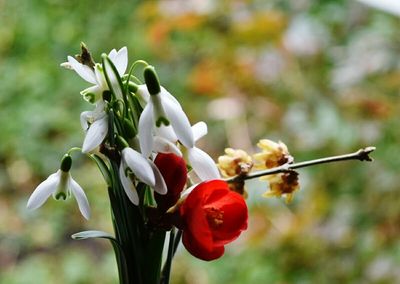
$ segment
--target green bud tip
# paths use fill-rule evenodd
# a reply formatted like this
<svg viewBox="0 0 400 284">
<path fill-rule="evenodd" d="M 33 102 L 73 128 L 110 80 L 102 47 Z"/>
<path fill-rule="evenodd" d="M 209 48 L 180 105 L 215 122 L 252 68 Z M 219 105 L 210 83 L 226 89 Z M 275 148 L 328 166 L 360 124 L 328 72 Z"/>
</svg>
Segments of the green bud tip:
<svg viewBox="0 0 400 284">
<path fill-rule="evenodd" d="M 144 68 L 144 77 L 146 85 L 148 90 L 151 95 L 156 95 L 160 93 L 161 91 L 159 80 L 155 70 L 153 66 L 146 66 L 148 67 Z"/>
<path fill-rule="evenodd" d="M 72 164 L 72 159 L 70 155 L 69 154 L 65 154 L 61 162 L 60 169 L 64 172 L 69 172 L 71 168 Z"/>
<path fill-rule="evenodd" d="M 104 101 L 110 102 L 111 100 L 112 95 L 111 91 L 107 90 L 105 90 L 104 92 L 103 90 L 102 96 Z"/>
<path fill-rule="evenodd" d="M 133 124 L 129 119 L 125 118 L 124 121 L 124 128 L 127 135 L 127 138 L 134 138 L 136 136 L 137 132 L 135 129 Z"/>
<path fill-rule="evenodd" d="M 123 149 L 127 147 L 129 147 L 129 145 L 127 141 L 122 137 L 118 135 L 116 137 L 116 143 L 119 149 Z"/>
</svg>

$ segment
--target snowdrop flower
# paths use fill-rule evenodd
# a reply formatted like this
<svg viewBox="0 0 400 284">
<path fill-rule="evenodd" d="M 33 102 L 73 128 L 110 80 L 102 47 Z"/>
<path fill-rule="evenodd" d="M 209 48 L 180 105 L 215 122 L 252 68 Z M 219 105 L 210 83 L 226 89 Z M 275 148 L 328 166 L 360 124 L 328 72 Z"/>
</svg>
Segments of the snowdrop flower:
<svg viewBox="0 0 400 284">
<path fill-rule="evenodd" d="M 102 65 L 98 63 L 92 68 L 79 62 L 72 56 L 67 56 L 68 61 L 60 65 L 67 68 L 72 69 L 82 78 L 89 83 L 94 85 L 82 91 L 81 93 L 84 98 L 91 103 L 94 103 L 100 99 L 103 91 L 108 90 L 108 85 L 103 72 L 107 72 L 114 90 L 117 94 L 121 91 L 114 87 L 118 85 L 114 73 L 110 68 L 109 64 Z M 119 76 L 123 76 L 127 68 L 128 60 L 127 48 L 125 46 L 118 51 L 114 49 L 107 55 L 111 61 L 115 66 L 119 75 Z"/>
<path fill-rule="evenodd" d="M 217 179 L 222 179 L 219 172 L 217 166 L 211 157 L 205 152 L 197 147 L 193 146 L 194 147 L 188 148 L 188 158 L 191 165 L 194 171 L 200 179 L 202 181 Z M 199 122 L 192 126 L 192 131 L 195 142 L 207 134 L 208 131 L 206 123 L 202 122 Z"/>
<path fill-rule="evenodd" d="M 43 205 L 46 200 L 52 195 L 57 200 L 62 199 L 64 200 L 68 198 L 73 194 L 79 206 L 79 210 L 86 219 L 89 219 L 90 215 L 90 210 L 88 201 L 86 196 L 83 190 L 79 184 L 73 179 L 69 171 L 71 167 L 72 163 L 71 156 L 65 155 L 61 163 L 60 169 L 55 173 L 49 176 L 46 180 L 39 184 L 30 197 L 27 204 L 27 208 L 32 210 L 38 208 Z"/>
<path fill-rule="evenodd" d="M 108 114 L 104 111 L 105 103 L 102 99 L 96 102 L 96 107 L 94 111 L 86 111 L 81 113 L 80 118 L 81 125 L 86 134 L 83 144 L 82 149 L 82 153 L 87 153 L 93 150 L 101 144 L 105 138 L 108 132 Z"/>
<path fill-rule="evenodd" d="M 144 75 L 149 96 L 144 95 L 147 93 L 139 85 L 139 92 L 145 101 L 147 96 L 148 101 L 140 117 L 139 122 L 138 132 L 141 151 L 144 157 L 148 157 L 151 153 L 154 145 L 154 137 L 153 137 L 155 126 L 159 127 L 163 124 L 167 126 L 170 125 L 181 143 L 188 148 L 192 148 L 194 145 L 193 134 L 191 130 L 190 123 L 187 117 L 179 103 L 170 93 L 159 85 L 158 79 L 153 67 L 150 66 L 145 68 Z"/>
<path fill-rule="evenodd" d="M 157 192 L 161 194 L 166 194 L 167 188 L 164 180 L 160 172 L 153 162 L 145 158 L 138 152 L 129 147 L 127 147 L 122 150 L 122 155 L 121 162 L 119 170 L 120 179 L 124 189 L 129 199 L 133 204 L 138 205 L 139 201 L 138 193 L 134 184 L 130 178 L 130 171 L 137 179 L 153 188 Z"/>
<path fill-rule="evenodd" d="M 209 180 L 216 179 L 220 179 L 221 177 L 219 172 L 217 166 L 211 157 L 205 152 L 194 145 L 191 148 L 187 147 L 188 154 L 188 158 L 193 170 L 199 178 L 199 182 Z M 180 151 L 175 144 L 178 140 L 172 128 L 169 126 L 167 127 L 162 127 L 158 128 L 156 132 L 157 134 L 154 138 L 154 142 L 153 149 L 155 152 L 172 153 L 176 154 L 180 156 L 182 155 Z M 191 132 L 192 130 L 194 144 L 200 139 L 208 133 L 206 122 L 198 122 L 191 127 Z"/>
</svg>

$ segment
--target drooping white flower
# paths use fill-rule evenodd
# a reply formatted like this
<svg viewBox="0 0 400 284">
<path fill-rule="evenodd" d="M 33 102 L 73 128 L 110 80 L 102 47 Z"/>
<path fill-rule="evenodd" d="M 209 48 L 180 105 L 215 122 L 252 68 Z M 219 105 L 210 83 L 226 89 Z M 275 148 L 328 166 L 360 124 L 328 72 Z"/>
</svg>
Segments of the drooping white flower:
<svg viewBox="0 0 400 284">
<path fill-rule="evenodd" d="M 188 158 L 191 165 L 194 171 L 200 179 L 203 181 L 215 179 L 220 179 L 221 177 L 216 164 L 212 158 L 205 152 L 195 146 L 191 147 L 193 148 L 188 148 Z M 208 132 L 206 123 L 202 122 L 198 122 L 192 126 L 192 130 L 195 143 L 196 142 L 208 133 Z"/>
<path fill-rule="evenodd" d="M 93 150 L 100 145 L 107 135 L 108 129 L 108 116 L 104 109 L 105 105 L 104 100 L 100 100 L 96 102 L 96 107 L 94 111 L 86 111 L 81 113 L 80 119 L 81 125 L 86 134 L 83 144 L 82 149 L 82 153 L 87 153 Z"/>
<path fill-rule="evenodd" d="M 207 124 L 201 121 L 193 125 L 191 129 L 193 136 L 194 143 L 193 147 L 186 147 L 188 152 L 188 157 L 190 164 L 200 181 L 215 179 L 220 179 L 221 177 L 215 162 L 207 153 L 195 146 L 195 143 L 200 139 L 208 133 Z M 157 152 L 172 153 L 176 154 L 181 156 L 182 155 L 179 149 L 175 144 L 178 140 L 172 128 L 168 126 L 169 127 L 160 127 L 156 133 L 157 134 L 154 138 L 154 142 L 153 151 Z"/>
<path fill-rule="evenodd" d="M 161 87 L 160 93 L 153 95 L 149 95 L 149 92 L 143 88 L 144 84 L 138 88 L 141 98 L 145 101 L 147 98 L 147 103 L 140 117 L 138 131 L 139 140 L 142 154 L 147 157 L 151 154 L 155 142 L 154 135 L 157 127 L 161 127 L 163 123 L 170 123 L 171 126 L 177 138 L 184 146 L 190 148 L 194 146 L 193 134 L 191 130 L 190 123 L 187 117 L 179 103 L 165 88 Z M 170 145 L 174 150 L 177 150 Z"/>
<path fill-rule="evenodd" d="M 152 188 L 157 192 L 161 194 L 165 194 L 167 192 L 167 188 L 164 180 L 160 172 L 153 162 L 148 159 L 144 158 L 140 153 L 131 148 L 127 147 L 122 150 L 121 154 L 121 162 L 119 170 L 120 179 L 124 189 L 128 197 L 133 204 L 138 205 L 139 203 L 139 199 L 137 191 L 135 186 L 130 177 L 130 173 L 137 177 L 138 180 L 148 185 Z"/>
<path fill-rule="evenodd" d="M 111 85 L 116 86 L 118 85 L 114 74 L 111 70 L 107 70 L 109 66 L 103 66 L 97 63 L 93 69 L 88 66 L 83 64 L 79 62 L 72 56 L 67 56 L 68 61 L 60 65 L 70 69 L 73 69 L 81 78 L 94 85 L 86 89 L 81 92 L 82 96 L 89 102 L 94 103 L 101 99 L 102 92 L 109 89 L 103 72 L 107 72 L 108 75 L 111 81 Z M 127 48 L 124 47 L 117 51 L 114 48 L 108 55 L 109 58 L 115 66 L 119 75 L 119 76 L 123 76 L 127 68 L 128 60 Z"/>
<path fill-rule="evenodd" d="M 27 204 L 27 208 L 32 210 L 38 208 L 43 205 L 46 200 L 52 195 L 56 200 L 62 199 L 64 200 L 73 195 L 78 203 L 79 209 L 82 214 L 84 218 L 89 219 L 90 215 L 90 209 L 88 201 L 86 196 L 83 190 L 79 184 L 73 179 L 69 171 L 66 172 L 61 169 L 49 176 L 46 180 L 39 184 L 30 197 Z"/>
</svg>

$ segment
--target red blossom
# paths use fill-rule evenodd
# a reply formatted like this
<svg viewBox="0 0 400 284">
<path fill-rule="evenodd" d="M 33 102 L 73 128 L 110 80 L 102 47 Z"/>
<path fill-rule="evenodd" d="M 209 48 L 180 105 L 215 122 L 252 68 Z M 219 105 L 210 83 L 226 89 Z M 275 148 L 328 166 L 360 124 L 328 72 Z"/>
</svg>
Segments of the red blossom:
<svg viewBox="0 0 400 284">
<path fill-rule="evenodd" d="M 186 164 L 183 158 L 171 153 L 159 153 L 154 161 L 157 167 L 161 173 L 163 177 L 167 187 L 167 194 L 161 195 L 155 192 L 155 198 L 157 202 L 158 208 L 160 211 L 164 212 L 174 205 L 178 200 L 183 189 L 186 184 L 187 178 L 187 171 Z"/>
<path fill-rule="evenodd" d="M 229 190 L 228 184 L 221 180 L 211 180 L 200 184 L 190 193 L 180 208 L 180 214 L 183 221 L 183 243 L 186 248 L 191 254 L 200 259 L 208 261 L 216 259 L 222 256 L 224 252 L 224 246 L 237 238 L 243 230 L 247 229 L 248 211 L 245 201 L 241 195 L 235 192 Z"/>
</svg>

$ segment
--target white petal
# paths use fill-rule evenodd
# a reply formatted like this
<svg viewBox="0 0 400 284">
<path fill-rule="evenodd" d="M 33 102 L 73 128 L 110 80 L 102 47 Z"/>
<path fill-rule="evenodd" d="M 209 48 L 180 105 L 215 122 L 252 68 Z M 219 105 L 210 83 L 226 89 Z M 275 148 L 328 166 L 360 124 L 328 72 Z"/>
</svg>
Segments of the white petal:
<svg viewBox="0 0 400 284">
<path fill-rule="evenodd" d="M 49 198 L 51 194 L 55 192 L 60 181 L 60 176 L 61 172 L 59 169 L 57 172 L 51 175 L 44 181 L 40 184 L 39 184 L 30 197 L 27 204 L 27 208 L 30 209 L 36 209 L 43 205 L 44 202 Z"/>
<path fill-rule="evenodd" d="M 163 177 L 160 172 L 156 165 L 151 161 L 149 161 L 150 165 L 152 168 L 154 173 L 155 179 L 155 183 L 154 190 L 158 193 L 162 195 L 166 194 L 167 192 L 167 187 Z"/>
<path fill-rule="evenodd" d="M 117 55 L 117 53 L 116 49 L 112 49 L 108 55 L 108 57 L 112 60 L 114 60 Z"/>
<path fill-rule="evenodd" d="M 144 109 L 141 115 L 139 120 L 138 133 L 140 145 L 141 152 L 143 156 L 147 158 L 151 153 L 153 146 L 153 131 L 154 123 L 153 110 L 153 106 L 150 102 Z"/>
<path fill-rule="evenodd" d="M 82 129 L 86 132 L 87 131 L 89 126 L 88 122 L 90 118 L 91 116 L 92 118 L 92 111 L 85 111 L 80 114 L 80 121 Z"/>
<path fill-rule="evenodd" d="M 141 85 L 139 85 L 137 90 L 135 94 L 136 94 L 140 104 L 143 108 L 146 106 L 150 99 L 150 93 L 149 93 L 145 84 Z"/>
<path fill-rule="evenodd" d="M 156 127 L 155 130 L 156 135 L 166 139 L 171 142 L 175 143 L 179 140 L 178 139 L 171 125 L 168 126 L 162 125 L 160 127 Z"/>
<path fill-rule="evenodd" d="M 208 133 L 207 125 L 205 122 L 201 121 L 199 122 L 198 122 L 192 126 L 192 130 L 195 143 L 197 141 Z"/>
<path fill-rule="evenodd" d="M 122 47 L 117 53 L 114 58 L 109 57 L 113 62 L 120 76 L 123 76 L 126 70 L 128 63 L 128 54 L 127 47 Z"/>
<path fill-rule="evenodd" d="M 113 69 L 111 66 L 109 61 L 105 59 L 104 64 L 104 71 L 107 75 L 109 79 L 110 82 L 109 82 L 108 86 L 114 93 L 117 98 L 118 99 L 122 99 L 122 90 L 120 85 L 118 79 L 119 74 L 115 74 Z"/>
<path fill-rule="evenodd" d="M 163 106 L 166 113 L 167 117 L 171 124 L 173 128 L 175 133 L 179 140 L 184 146 L 191 149 L 194 145 L 193 133 L 191 128 L 190 123 L 186 115 L 183 110 L 174 103 L 171 100 L 164 96 L 162 99 Z"/>
<path fill-rule="evenodd" d="M 100 145 L 103 141 L 107 135 L 108 129 L 108 117 L 107 115 L 102 118 L 98 120 L 97 120 L 92 124 L 90 126 L 87 132 L 83 143 L 82 150 L 83 153 L 87 153 L 91 151 Z"/>
<path fill-rule="evenodd" d="M 149 161 L 136 151 L 128 147 L 127 147 L 122 150 L 122 155 L 123 159 L 128 167 L 129 167 L 138 179 L 143 182 L 152 187 L 156 186 L 155 185 L 155 179 L 153 171 L 149 163 Z"/>
<path fill-rule="evenodd" d="M 172 153 L 181 157 L 182 157 L 182 154 L 178 147 L 173 143 L 162 137 L 156 136 L 154 138 L 154 144 L 153 148 L 154 152 L 163 153 Z"/>
<path fill-rule="evenodd" d="M 123 186 L 125 192 L 129 199 L 133 204 L 138 205 L 139 203 L 139 199 L 138 194 L 135 187 L 133 183 L 125 174 L 124 166 L 122 162 L 119 169 L 119 174 L 121 182 Z"/>
<path fill-rule="evenodd" d="M 68 56 L 68 61 L 71 66 L 79 76 L 88 82 L 93 84 L 97 84 L 94 72 L 91 68 L 78 62 L 76 59 L 70 56 Z"/>
<path fill-rule="evenodd" d="M 94 68 L 95 77 L 96 77 L 97 84 L 101 92 L 102 92 L 109 89 L 104 75 L 102 66 L 98 63 L 97 63 Z"/>
<path fill-rule="evenodd" d="M 217 167 L 215 163 L 211 157 L 205 152 L 198 148 L 195 147 L 188 150 L 188 156 L 191 166 L 198 176 L 202 181 L 215 179 L 219 179 L 221 178 Z"/>
<path fill-rule="evenodd" d="M 70 176 L 69 181 L 69 185 L 72 192 L 78 204 L 79 209 L 82 215 L 88 220 L 90 217 L 90 209 L 88 201 L 86 196 L 83 190 L 79 184 Z"/>
<path fill-rule="evenodd" d="M 68 62 L 64 62 L 60 64 L 60 67 L 67 68 L 65 69 L 73 70 L 73 69 L 70 63 Z"/>
<path fill-rule="evenodd" d="M 80 93 L 86 101 L 92 104 L 99 100 L 100 99 L 102 99 L 102 88 L 99 87 L 101 86 L 95 85 L 85 89 L 82 91 Z"/>
<path fill-rule="evenodd" d="M 164 97 L 165 97 L 176 105 L 181 108 L 181 106 L 178 100 L 170 93 L 163 87 L 161 85 L 161 96 Z"/>
</svg>

